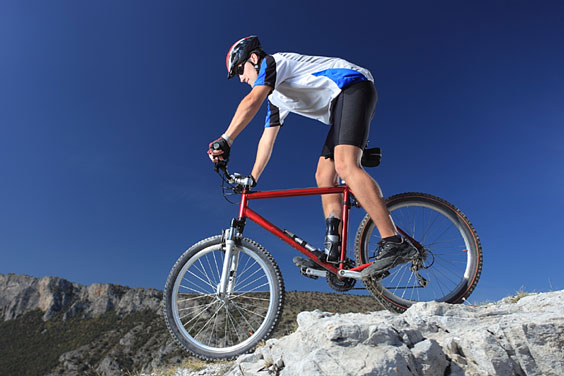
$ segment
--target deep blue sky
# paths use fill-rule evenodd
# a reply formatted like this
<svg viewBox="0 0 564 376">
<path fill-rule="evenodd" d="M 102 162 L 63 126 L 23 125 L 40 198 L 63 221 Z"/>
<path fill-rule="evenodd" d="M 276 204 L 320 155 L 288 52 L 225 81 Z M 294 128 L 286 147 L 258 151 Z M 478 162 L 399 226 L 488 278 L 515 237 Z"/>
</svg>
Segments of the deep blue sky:
<svg viewBox="0 0 564 376">
<path fill-rule="evenodd" d="M 563 226 L 564 102 L 564 6 L 558 1 L 426 1 L 307 2 L 299 1 L 271 2 L 112 1 L 0 1 L 0 273 L 11 272 L 38 276 L 55 275 L 81 283 L 108 282 L 137 287 L 161 288 L 173 263 L 183 250 L 200 239 L 220 232 L 237 210 L 222 198 L 218 180 L 205 153 L 208 143 L 222 133 L 249 86 L 226 79 L 225 54 L 233 42 L 246 35 L 258 34 L 267 52 L 285 51 L 343 57 L 372 71 L 380 96 L 371 131 L 371 145 L 384 147 L 383 165 L 371 171 L 386 195 L 408 191 L 434 193 L 454 203 L 468 215 L 481 237 L 484 251 L 484 271 L 472 301 L 496 300 L 523 287 L 532 292 L 564 288 L 564 248 L 559 241 Z M 273 157 L 258 186 L 263 190 L 314 185 L 313 171 L 328 127 L 292 114 L 281 131 Z M 324 226 L 318 197 L 257 203 L 254 208 L 274 222 L 321 246 Z M 298 253 L 253 224 L 248 226 L 246 234 L 262 243 L 280 263 L 288 289 L 327 290 L 325 282 L 302 278 L 290 261 Z M 264 108 L 237 140 L 232 151 L 231 170 L 249 173 L 264 120 Z"/>
</svg>

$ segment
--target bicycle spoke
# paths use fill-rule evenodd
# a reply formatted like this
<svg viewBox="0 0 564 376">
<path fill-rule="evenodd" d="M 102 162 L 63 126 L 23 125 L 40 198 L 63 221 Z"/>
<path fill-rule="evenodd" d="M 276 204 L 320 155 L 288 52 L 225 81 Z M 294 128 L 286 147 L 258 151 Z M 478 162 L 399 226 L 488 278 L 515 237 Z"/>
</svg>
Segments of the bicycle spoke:
<svg viewBox="0 0 564 376">
<path fill-rule="evenodd" d="M 261 271 L 262 270 L 258 269 L 251 274 L 245 278 L 241 280 L 238 280 L 237 285 L 236 283 L 235 288 L 237 288 L 238 284 L 244 283 L 245 282 L 250 278 Z M 264 276 L 259 276 L 259 279 L 263 277 Z"/>
<path fill-rule="evenodd" d="M 243 295 L 245 294 L 240 294 L 242 295 L 232 295 L 231 298 L 234 299 L 238 298 L 242 296 L 246 299 L 250 299 L 266 301 L 270 301 L 270 299 L 262 298 L 253 297 L 245 296 Z"/>
<path fill-rule="evenodd" d="M 178 304 L 189 301 L 196 300 L 197 300 L 210 297 L 216 295 L 214 294 L 202 294 L 204 295 L 200 295 L 189 298 L 178 300 L 177 301 Z M 180 293 L 179 295 L 181 295 Z"/>
<path fill-rule="evenodd" d="M 202 274 L 204 275 L 208 282 L 208 285 L 212 287 L 213 289 L 213 286 L 217 286 L 217 283 L 213 283 L 210 277 L 206 271 L 205 266 L 202 264 L 201 259 L 198 259 L 198 263 L 202 268 Z M 197 267 L 194 268 L 198 269 Z"/>
<path fill-rule="evenodd" d="M 433 221 L 429 224 L 428 228 L 424 232 L 422 238 L 422 243 L 426 244 L 426 240 L 428 235 L 429 235 L 431 230 L 438 219 L 439 217 L 439 213 L 437 212 L 435 212 Z"/>
<path fill-rule="evenodd" d="M 212 319 L 212 318 L 216 316 L 219 311 L 225 306 L 225 303 L 223 303 L 214 313 L 210 319 L 206 322 L 194 336 L 194 338 L 197 338 L 199 334 L 203 331 Z M 192 325 L 192 327 L 191 330 L 193 327 Z"/>
<path fill-rule="evenodd" d="M 232 325 L 233 329 L 233 331 L 237 337 L 238 340 L 241 341 L 241 338 L 237 329 L 238 329 L 229 310 L 227 304 L 226 307 L 226 315 L 229 320 L 226 320 L 226 322 L 230 321 Z M 230 338 L 226 335 L 226 339 L 228 339 Z M 227 334 L 227 325 L 226 327 L 226 332 Z"/>
<path fill-rule="evenodd" d="M 210 303 L 201 311 L 201 312 L 190 320 L 183 324 L 184 327 L 189 324 L 193 321 L 195 320 L 206 312 L 208 308 L 217 303 L 218 302 L 214 301 Z M 180 317 L 180 321 L 181 320 L 191 315 L 189 315 L 190 314 Z M 190 329 L 192 329 L 191 327 Z"/>
<path fill-rule="evenodd" d="M 253 292 L 262 287 L 269 285 L 269 283 L 267 282 L 263 284 L 254 288 L 253 289 L 246 292 L 242 294 L 238 295 L 239 296 L 243 296 L 249 293 Z"/>
<path fill-rule="evenodd" d="M 258 281 L 263 279 L 266 277 L 262 276 L 258 276 L 255 280 L 249 282 L 245 285 L 240 287 L 239 290 L 242 290 L 252 285 Z M 266 284 L 261 285 L 261 287 L 264 286 L 268 284 L 268 282 L 267 280 Z"/>
<path fill-rule="evenodd" d="M 219 315 L 216 315 L 214 321 L 214 323 L 212 329 L 211 334 L 208 338 L 208 342 L 207 343 L 209 346 L 212 345 L 212 340 L 215 340 L 216 336 L 214 334 L 216 331 L 217 319 L 218 321 Z"/>
<path fill-rule="evenodd" d="M 233 304 L 233 305 L 238 311 L 240 315 L 246 323 L 249 328 L 251 328 L 253 333 L 257 331 L 256 330 L 254 326 L 250 323 L 249 322 L 246 317 L 236 304 Z M 266 316 L 260 316 L 263 318 Z"/>
<path fill-rule="evenodd" d="M 201 290 L 196 290 L 187 286 L 183 285 L 181 285 L 179 286 L 189 291 L 191 291 L 195 293 L 208 294 L 205 291 Z M 197 286 L 195 287 L 201 287 L 199 286 L 195 285 Z"/>
<path fill-rule="evenodd" d="M 216 257 L 216 252 L 212 252 L 213 257 L 215 266 L 216 267 L 215 269 L 217 273 L 218 279 L 218 281 L 221 280 L 221 274 L 220 270 L 221 270 L 219 266 L 220 265 L 223 265 L 223 257 L 221 257 L 219 265 Z M 222 255 L 225 253 L 221 252 L 221 256 Z"/>
<path fill-rule="evenodd" d="M 247 309 L 243 306 L 245 304 L 238 304 L 231 302 L 233 305 L 239 307 L 245 311 L 251 314 L 264 318 L 265 316 L 256 312 L 252 311 L 251 311 Z"/>
<path fill-rule="evenodd" d="M 237 274 L 242 275 L 244 275 L 247 271 L 249 269 L 257 263 L 255 262 L 252 264 L 248 266 L 248 264 L 251 259 L 252 258 L 247 257 L 247 259 L 245 263 L 245 265 L 242 265 L 244 266 L 239 269 L 243 270 Z"/>
<path fill-rule="evenodd" d="M 188 271 L 191 275 L 203 282 L 203 283 L 207 285 L 213 289 L 214 289 L 216 288 L 217 287 L 209 283 L 197 275 L 192 272 L 193 271 Z"/>
<path fill-rule="evenodd" d="M 211 281 L 213 285 L 218 285 L 220 280 L 220 275 L 216 278 L 213 267 L 210 262 L 210 258 L 209 255 L 206 255 L 205 257 L 211 277 Z M 215 252 L 211 254 L 215 255 Z"/>
</svg>

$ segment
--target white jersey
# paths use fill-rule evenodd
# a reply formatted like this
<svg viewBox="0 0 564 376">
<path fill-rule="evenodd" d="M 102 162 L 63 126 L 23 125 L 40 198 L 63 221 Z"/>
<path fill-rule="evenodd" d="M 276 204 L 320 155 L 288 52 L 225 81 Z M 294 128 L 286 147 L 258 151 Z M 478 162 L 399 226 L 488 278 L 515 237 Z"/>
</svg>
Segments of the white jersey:
<svg viewBox="0 0 564 376">
<path fill-rule="evenodd" d="M 295 53 L 278 53 L 264 57 L 257 78 L 254 85 L 267 85 L 274 89 L 268 98 L 268 109 L 265 127 L 282 125 L 286 116 L 291 112 L 315 119 L 327 124 L 331 124 L 331 108 L 333 101 L 344 88 L 354 83 L 367 80 L 373 82 L 373 77 L 368 70 L 339 58 L 300 55 Z"/>
</svg>

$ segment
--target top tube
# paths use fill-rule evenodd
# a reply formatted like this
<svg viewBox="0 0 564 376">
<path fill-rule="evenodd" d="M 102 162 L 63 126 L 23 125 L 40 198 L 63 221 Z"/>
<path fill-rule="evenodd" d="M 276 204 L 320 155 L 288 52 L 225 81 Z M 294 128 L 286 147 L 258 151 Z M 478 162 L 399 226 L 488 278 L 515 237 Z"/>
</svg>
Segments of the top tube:
<svg viewBox="0 0 564 376">
<path fill-rule="evenodd" d="M 242 194 L 246 195 L 246 200 L 263 199 L 275 198 L 294 197 L 305 196 L 330 194 L 343 193 L 350 189 L 346 186 L 338 186 L 336 187 L 308 188 L 296 189 L 281 190 L 258 192 L 245 192 Z"/>
</svg>

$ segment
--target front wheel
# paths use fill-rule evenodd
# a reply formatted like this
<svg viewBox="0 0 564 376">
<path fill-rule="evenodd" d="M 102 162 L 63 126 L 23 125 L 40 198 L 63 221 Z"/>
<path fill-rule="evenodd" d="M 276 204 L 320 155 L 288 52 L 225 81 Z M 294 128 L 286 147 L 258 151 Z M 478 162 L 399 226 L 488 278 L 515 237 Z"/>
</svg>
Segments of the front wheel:
<svg viewBox="0 0 564 376">
<path fill-rule="evenodd" d="M 482 268 L 482 249 L 477 233 L 466 216 L 454 206 L 441 198 L 421 193 L 406 193 L 393 196 L 386 200 L 386 205 L 398 230 L 402 231 L 423 246 L 421 257 L 416 261 L 400 265 L 390 270 L 388 275 L 380 280 L 364 280 L 365 286 L 384 307 L 394 312 L 402 312 L 416 302 L 433 301 L 452 303 L 460 303 L 469 296 L 477 284 Z M 358 265 L 370 263 L 378 253 L 378 243 L 381 239 L 373 221 L 367 214 L 360 225 L 355 238 L 355 257 Z"/>
<path fill-rule="evenodd" d="M 190 248 L 180 257 L 171 271 L 165 287 L 164 312 L 169 331 L 182 347 L 203 360 L 229 359 L 252 350 L 258 343 L 269 335 L 275 327 L 280 317 L 284 298 L 284 284 L 278 267 L 271 255 L 259 244 L 249 239 L 237 238 L 233 253 L 235 257 L 230 258 L 227 270 L 234 280 L 229 291 L 221 294 L 219 286 L 225 257 L 225 246 L 220 235 L 200 241 Z"/>
</svg>

